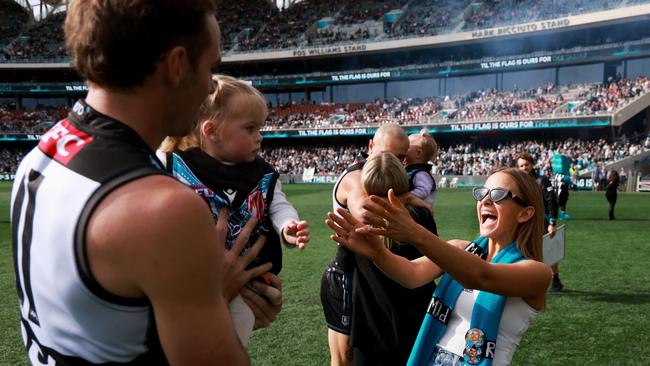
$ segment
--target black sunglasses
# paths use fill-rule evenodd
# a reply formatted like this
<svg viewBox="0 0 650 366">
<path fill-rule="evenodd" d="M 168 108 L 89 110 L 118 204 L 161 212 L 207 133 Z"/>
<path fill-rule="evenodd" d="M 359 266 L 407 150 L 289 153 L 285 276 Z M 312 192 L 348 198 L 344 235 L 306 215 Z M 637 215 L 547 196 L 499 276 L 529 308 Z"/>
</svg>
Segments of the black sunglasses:
<svg viewBox="0 0 650 366">
<path fill-rule="evenodd" d="M 532 206 L 529 202 L 522 198 L 516 195 L 513 195 L 511 191 L 503 188 L 497 188 L 489 189 L 485 187 L 475 187 L 472 193 L 474 198 L 478 201 L 483 200 L 489 193 L 492 202 L 497 203 L 507 198 L 510 198 L 521 206 L 525 207 Z"/>
</svg>

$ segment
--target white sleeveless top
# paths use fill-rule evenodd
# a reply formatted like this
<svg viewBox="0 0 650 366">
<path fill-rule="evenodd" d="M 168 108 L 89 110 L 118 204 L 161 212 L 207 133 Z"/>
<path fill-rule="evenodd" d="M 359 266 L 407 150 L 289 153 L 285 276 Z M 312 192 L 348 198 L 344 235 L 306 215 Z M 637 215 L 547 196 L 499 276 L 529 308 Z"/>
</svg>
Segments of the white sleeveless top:
<svg viewBox="0 0 650 366">
<path fill-rule="evenodd" d="M 539 312 L 531 307 L 520 297 L 508 297 L 500 323 L 493 362 L 494 366 L 506 365 L 510 364 L 514 353 L 523 335 Z M 470 327 L 473 306 L 480 291 L 464 290 L 459 296 L 454 309 L 451 314 L 447 329 L 438 344 L 439 347 L 462 357 L 465 346 L 465 336 Z"/>
</svg>

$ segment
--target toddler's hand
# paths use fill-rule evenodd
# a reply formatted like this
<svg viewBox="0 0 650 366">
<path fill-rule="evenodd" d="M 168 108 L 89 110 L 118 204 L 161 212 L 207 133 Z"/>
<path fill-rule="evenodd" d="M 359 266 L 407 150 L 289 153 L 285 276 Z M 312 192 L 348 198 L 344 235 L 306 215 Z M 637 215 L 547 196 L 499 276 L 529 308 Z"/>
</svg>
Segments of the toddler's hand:
<svg viewBox="0 0 650 366">
<path fill-rule="evenodd" d="M 305 248 L 310 239 L 309 227 L 307 221 L 301 221 L 291 220 L 284 226 L 283 235 L 285 242 L 288 244 L 297 246 L 301 250 Z"/>
</svg>

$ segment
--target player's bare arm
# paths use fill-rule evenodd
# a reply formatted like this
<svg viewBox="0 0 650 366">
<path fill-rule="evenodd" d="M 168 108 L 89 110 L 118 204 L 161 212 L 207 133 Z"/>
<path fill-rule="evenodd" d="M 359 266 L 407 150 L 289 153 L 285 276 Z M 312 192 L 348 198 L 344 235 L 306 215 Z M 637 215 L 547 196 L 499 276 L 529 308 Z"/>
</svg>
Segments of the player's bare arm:
<svg viewBox="0 0 650 366">
<path fill-rule="evenodd" d="M 218 241 L 213 220 L 203 201 L 191 190 L 168 177 L 152 176 L 127 184 L 109 195 L 98 207 L 90 220 L 87 235 L 88 255 L 92 273 L 105 289 L 117 295 L 129 297 L 147 296 L 154 309 L 160 340 L 164 351 L 171 364 L 179 365 L 248 364 L 247 357 L 235 334 L 222 291 L 224 245 Z M 134 212 L 134 202 L 138 202 L 138 209 Z"/>
</svg>

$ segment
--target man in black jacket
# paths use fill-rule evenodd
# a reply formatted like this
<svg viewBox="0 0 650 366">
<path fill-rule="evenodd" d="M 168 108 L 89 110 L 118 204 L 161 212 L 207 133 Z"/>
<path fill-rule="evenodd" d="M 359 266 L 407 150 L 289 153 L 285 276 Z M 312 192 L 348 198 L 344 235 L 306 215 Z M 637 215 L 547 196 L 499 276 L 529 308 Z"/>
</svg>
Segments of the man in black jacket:
<svg viewBox="0 0 650 366">
<path fill-rule="evenodd" d="M 545 216 L 545 225 L 550 236 L 554 236 L 556 232 L 556 226 L 558 214 L 558 201 L 556 192 L 549 178 L 543 175 L 538 175 L 534 168 L 534 159 L 530 153 L 523 153 L 517 154 L 516 161 L 516 168 L 529 174 L 535 178 L 542 192 L 544 204 Z M 553 280 L 548 292 L 558 292 L 563 289 L 563 285 L 560 280 L 559 275 L 559 268 L 557 263 L 551 266 L 553 273 Z"/>
</svg>

